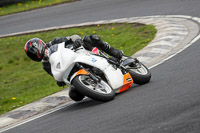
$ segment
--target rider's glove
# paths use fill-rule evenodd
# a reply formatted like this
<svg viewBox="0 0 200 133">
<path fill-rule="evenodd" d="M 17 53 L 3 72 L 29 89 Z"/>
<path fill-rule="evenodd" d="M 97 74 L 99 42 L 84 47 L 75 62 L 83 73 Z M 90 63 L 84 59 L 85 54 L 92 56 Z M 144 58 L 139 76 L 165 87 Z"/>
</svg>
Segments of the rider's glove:
<svg viewBox="0 0 200 133">
<path fill-rule="evenodd" d="M 83 46 L 84 43 L 83 43 L 82 39 L 76 39 L 74 42 L 74 47 L 75 49 L 80 47 Z"/>
<path fill-rule="evenodd" d="M 51 42 L 48 43 L 51 45 L 57 44 L 60 43 L 68 41 L 67 40 L 67 38 L 65 37 L 58 37 L 54 38 Z"/>
<path fill-rule="evenodd" d="M 66 84 L 65 83 L 61 81 L 57 81 L 57 85 L 60 87 L 64 87 Z"/>
</svg>

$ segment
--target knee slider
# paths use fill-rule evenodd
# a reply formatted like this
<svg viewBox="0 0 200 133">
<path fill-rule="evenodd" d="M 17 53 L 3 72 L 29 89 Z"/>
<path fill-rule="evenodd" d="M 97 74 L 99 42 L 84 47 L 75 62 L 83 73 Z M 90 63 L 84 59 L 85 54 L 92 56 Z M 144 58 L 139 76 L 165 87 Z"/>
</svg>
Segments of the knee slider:
<svg viewBox="0 0 200 133">
<path fill-rule="evenodd" d="M 91 40 L 89 35 L 85 36 L 83 39 L 83 44 L 84 42 L 83 46 L 85 49 L 90 50 L 93 48 L 92 44 L 93 44 L 92 40 Z"/>
<path fill-rule="evenodd" d="M 90 37 L 93 42 L 96 43 L 102 40 L 100 38 L 98 35 L 91 35 Z"/>
</svg>

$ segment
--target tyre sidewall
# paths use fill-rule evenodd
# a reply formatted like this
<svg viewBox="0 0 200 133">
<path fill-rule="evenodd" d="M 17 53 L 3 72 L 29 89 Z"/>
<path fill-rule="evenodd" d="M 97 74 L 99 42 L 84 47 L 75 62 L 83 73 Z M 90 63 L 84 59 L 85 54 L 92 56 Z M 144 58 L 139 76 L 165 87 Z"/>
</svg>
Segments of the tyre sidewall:
<svg viewBox="0 0 200 133">
<path fill-rule="evenodd" d="M 111 90 L 112 89 L 111 93 L 107 94 L 97 93 L 99 92 L 93 91 L 85 86 L 84 84 L 83 86 L 79 79 L 79 76 L 81 75 L 77 76 L 73 79 L 72 83 L 75 88 L 82 94 L 86 96 L 95 100 L 104 102 L 109 101 L 113 99 L 114 99 L 115 95 L 115 93 L 113 89 L 112 88 L 111 86 Z"/>
<path fill-rule="evenodd" d="M 149 70 L 146 66 L 141 63 L 142 66 L 147 70 L 147 74 L 143 75 L 137 73 L 133 71 L 129 70 L 128 71 L 130 74 L 135 84 L 137 84 L 141 85 L 149 82 L 151 78 L 151 74 Z"/>
</svg>

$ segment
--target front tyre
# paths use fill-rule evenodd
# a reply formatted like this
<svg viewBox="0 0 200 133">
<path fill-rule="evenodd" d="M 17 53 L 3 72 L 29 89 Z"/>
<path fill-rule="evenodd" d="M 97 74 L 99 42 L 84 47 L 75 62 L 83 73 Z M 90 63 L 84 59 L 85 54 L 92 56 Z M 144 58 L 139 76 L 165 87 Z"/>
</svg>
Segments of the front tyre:
<svg viewBox="0 0 200 133">
<path fill-rule="evenodd" d="M 103 80 L 101 80 L 101 81 L 97 83 L 87 75 L 80 75 L 76 77 L 75 77 L 72 82 L 73 86 L 82 94 L 88 97 L 98 101 L 102 101 L 104 102 L 109 101 L 113 99 L 114 99 L 115 93 L 108 83 Z"/>
<path fill-rule="evenodd" d="M 137 84 L 141 85 L 149 82 L 151 78 L 151 73 L 147 67 L 143 64 L 140 62 L 135 65 L 138 65 L 134 68 L 128 68 L 128 70 L 135 84 Z"/>
</svg>

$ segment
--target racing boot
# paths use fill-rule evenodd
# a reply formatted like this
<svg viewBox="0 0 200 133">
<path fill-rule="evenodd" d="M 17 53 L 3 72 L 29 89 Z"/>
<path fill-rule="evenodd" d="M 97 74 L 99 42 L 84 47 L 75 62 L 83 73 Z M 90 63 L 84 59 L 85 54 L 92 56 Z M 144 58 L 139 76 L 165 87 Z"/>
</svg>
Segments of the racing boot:
<svg viewBox="0 0 200 133">
<path fill-rule="evenodd" d="M 79 101 L 83 100 L 83 99 L 85 96 L 78 92 L 74 87 L 70 87 L 69 93 L 69 97 L 73 100 L 75 101 Z"/>
</svg>

